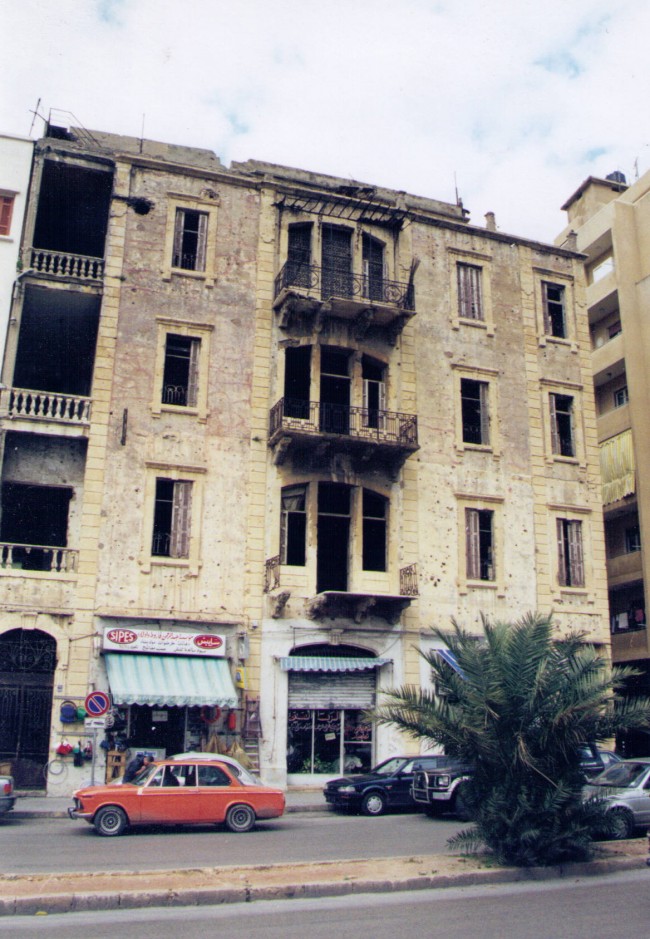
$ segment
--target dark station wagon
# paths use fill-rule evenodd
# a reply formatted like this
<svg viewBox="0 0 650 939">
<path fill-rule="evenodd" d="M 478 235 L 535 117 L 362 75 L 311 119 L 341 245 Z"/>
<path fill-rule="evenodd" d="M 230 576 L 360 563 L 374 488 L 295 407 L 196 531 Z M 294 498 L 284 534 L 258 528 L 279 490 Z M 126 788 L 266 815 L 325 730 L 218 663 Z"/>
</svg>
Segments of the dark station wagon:
<svg viewBox="0 0 650 939">
<path fill-rule="evenodd" d="M 368 773 L 351 775 L 330 780 L 323 789 L 326 802 L 334 808 L 358 811 L 367 816 L 377 816 L 392 808 L 418 809 L 411 795 L 412 781 L 417 770 L 432 770 L 449 759 L 441 755 L 399 756 L 393 757 L 379 764 Z"/>
</svg>

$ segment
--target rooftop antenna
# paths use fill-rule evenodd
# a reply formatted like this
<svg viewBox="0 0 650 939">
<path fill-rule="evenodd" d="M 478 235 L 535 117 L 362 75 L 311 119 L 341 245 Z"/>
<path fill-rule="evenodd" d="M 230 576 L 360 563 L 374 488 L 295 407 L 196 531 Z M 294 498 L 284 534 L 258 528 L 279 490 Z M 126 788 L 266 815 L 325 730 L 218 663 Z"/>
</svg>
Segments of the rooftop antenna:
<svg viewBox="0 0 650 939">
<path fill-rule="evenodd" d="M 44 115 L 39 114 L 39 109 L 41 102 L 41 98 L 38 98 L 36 106 L 34 110 L 30 112 L 33 115 L 31 125 L 30 124 L 29 137 L 32 134 L 36 118 L 39 117 L 44 120 L 46 119 L 42 116 Z"/>
<path fill-rule="evenodd" d="M 140 143 L 140 153 L 144 152 L 143 151 L 144 128 L 145 126 L 145 113 L 143 113 L 142 118 L 141 126 Z"/>
</svg>

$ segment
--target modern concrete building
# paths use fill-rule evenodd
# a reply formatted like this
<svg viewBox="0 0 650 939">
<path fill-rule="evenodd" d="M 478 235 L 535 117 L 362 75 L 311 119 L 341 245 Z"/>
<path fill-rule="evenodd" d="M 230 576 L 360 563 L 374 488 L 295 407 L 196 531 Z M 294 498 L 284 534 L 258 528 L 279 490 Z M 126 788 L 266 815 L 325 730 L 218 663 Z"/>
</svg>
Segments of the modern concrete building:
<svg viewBox="0 0 650 939">
<path fill-rule="evenodd" d="M 0 760 L 11 765 L 21 784 L 62 793 L 89 774 L 69 757 L 41 772 L 63 740 L 84 745 L 93 731 L 76 713 L 90 690 L 109 692 L 113 703 L 105 743 L 170 753 L 192 748 L 246 747 L 267 782 L 315 785 L 347 768 L 362 768 L 409 745 L 388 728 L 375 728 L 363 718 L 383 688 L 431 680 L 418 651 L 432 648 L 431 625 L 446 627 L 452 616 L 474 629 L 482 614 L 508 619 L 536 609 L 555 612 L 559 632 L 580 627 L 598 644 L 609 644 L 599 467 L 583 266 L 575 251 L 499 233 L 491 215 L 485 227 L 472 226 L 462 206 L 254 160 L 225 168 L 210 151 L 50 126 L 38 143 L 19 282 L 9 328 L 0 424 L 3 442 L 0 589 L 0 707 L 13 707 L 15 732 L 0 743 Z"/>
<path fill-rule="evenodd" d="M 24 217 L 27 201 L 32 162 L 34 143 L 31 139 L 7 134 L 0 134 L 0 336 L 4 337 L 6 333 L 13 289 L 19 271 L 18 266 Z"/>
<path fill-rule="evenodd" d="M 587 297 L 602 475 L 612 653 L 614 663 L 636 666 L 643 673 L 629 685 L 631 690 L 650 695 L 650 648 L 646 612 L 646 586 L 650 581 L 650 481 L 647 470 L 650 466 L 650 372 L 648 366 L 650 355 L 650 172 L 628 187 L 622 174 L 617 172 L 604 179 L 588 177 L 564 205 L 569 223 L 558 243 L 569 242 L 586 256 Z M 630 755 L 650 755 L 650 735 L 639 733 L 625 738 Z"/>
</svg>

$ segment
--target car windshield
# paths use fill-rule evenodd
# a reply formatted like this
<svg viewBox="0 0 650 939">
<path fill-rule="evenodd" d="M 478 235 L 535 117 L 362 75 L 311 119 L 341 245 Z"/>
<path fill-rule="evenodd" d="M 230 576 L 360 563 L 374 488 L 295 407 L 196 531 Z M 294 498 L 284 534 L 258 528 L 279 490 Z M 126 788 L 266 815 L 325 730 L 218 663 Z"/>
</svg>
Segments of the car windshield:
<svg viewBox="0 0 650 939">
<path fill-rule="evenodd" d="M 378 775 L 393 775 L 403 769 L 412 767 L 413 760 L 406 761 L 402 758 L 392 758 L 380 764 L 373 769 L 371 773 Z"/>
<path fill-rule="evenodd" d="M 152 763 L 142 768 L 134 777 L 130 782 L 133 785 L 139 786 L 145 784 L 157 769 L 157 765 Z M 127 786 L 129 783 L 125 783 Z"/>
<path fill-rule="evenodd" d="M 592 781 L 594 785 L 601 786 L 623 788 L 629 788 L 637 785 L 644 773 L 646 773 L 650 767 L 650 763 L 634 762 L 620 762 L 612 765 L 606 769 Z"/>
</svg>

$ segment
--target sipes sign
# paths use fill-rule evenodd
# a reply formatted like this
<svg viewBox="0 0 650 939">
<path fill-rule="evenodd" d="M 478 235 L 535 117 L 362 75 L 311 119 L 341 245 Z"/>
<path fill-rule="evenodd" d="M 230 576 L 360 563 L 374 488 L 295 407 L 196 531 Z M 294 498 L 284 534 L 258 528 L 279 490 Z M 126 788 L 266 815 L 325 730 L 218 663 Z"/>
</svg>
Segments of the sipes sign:
<svg viewBox="0 0 650 939">
<path fill-rule="evenodd" d="M 104 630 L 103 643 L 103 651 L 129 652 L 197 656 L 224 657 L 226 649 L 225 638 L 221 635 L 205 632 L 185 632 L 143 628 L 109 627 Z"/>
</svg>

